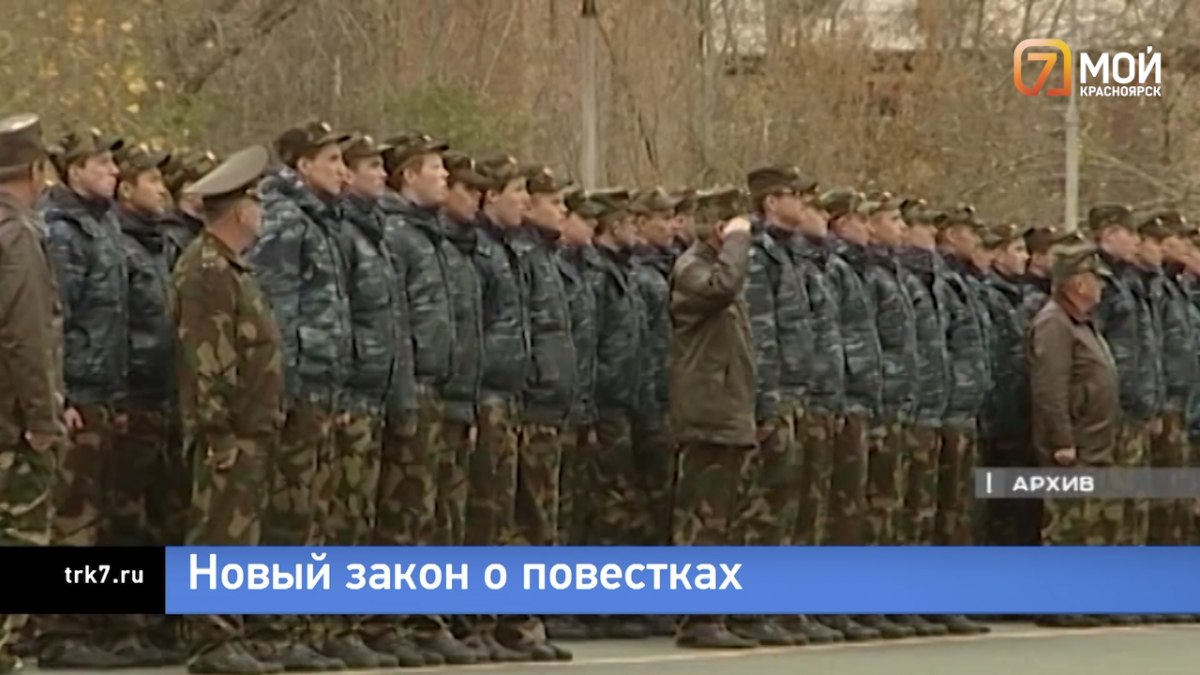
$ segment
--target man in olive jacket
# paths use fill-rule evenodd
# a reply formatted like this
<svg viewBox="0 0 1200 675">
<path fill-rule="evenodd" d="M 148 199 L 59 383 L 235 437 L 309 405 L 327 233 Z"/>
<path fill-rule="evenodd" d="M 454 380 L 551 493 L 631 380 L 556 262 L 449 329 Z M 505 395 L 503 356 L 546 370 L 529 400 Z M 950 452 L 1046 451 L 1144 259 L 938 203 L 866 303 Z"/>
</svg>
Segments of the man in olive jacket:
<svg viewBox="0 0 1200 675">
<path fill-rule="evenodd" d="M 736 512 L 745 477 L 752 476 L 758 454 L 756 438 L 756 377 L 749 316 L 744 291 L 747 282 L 750 242 L 749 221 L 735 217 L 742 194 L 734 188 L 702 196 L 697 221 L 719 225 L 698 226 L 697 242 L 678 259 L 670 279 L 669 313 L 671 325 L 669 364 L 670 425 L 679 447 L 674 523 L 674 545 L 727 546 L 745 543 L 731 525 L 740 519 Z M 691 616 L 684 619 L 678 641 L 681 646 L 716 648 L 753 648 L 757 643 L 731 634 L 721 616 Z M 738 489 L 716 489 L 732 482 Z"/>
</svg>

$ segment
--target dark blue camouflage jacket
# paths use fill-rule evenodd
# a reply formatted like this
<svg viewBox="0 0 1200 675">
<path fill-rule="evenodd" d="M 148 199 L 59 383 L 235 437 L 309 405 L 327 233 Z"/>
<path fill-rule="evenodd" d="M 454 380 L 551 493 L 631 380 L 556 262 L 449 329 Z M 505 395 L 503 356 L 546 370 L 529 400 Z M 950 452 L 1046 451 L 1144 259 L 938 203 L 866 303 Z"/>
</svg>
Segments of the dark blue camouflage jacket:
<svg viewBox="0 0 1200 675">
<path fill-rule="evenodd" d="M 295 173 L 285 168 L 264 180 L 260 187 L 263 209 L 260 237 L 247 258 L 279 324 L 284 344 L 285 401 L 337 402 L 350 372 L 353 351 L 349 300 L 345 284 L 345 269 L 340 241 L 343 216 L 338 198 L 323 199 L 301 184 Z"/>
<path fill-rule="evenodd" d="M 948 406 L 942 422 L 948 426 L 976 429 L 978 417 L 989 388 L 987 337 L 970 284 L 955 267 L 962 267 L 960 262 L 947 260 L 939 255 L 938 272 L 946 282 L 947 342 L 951 374 Z"/>
<path fill-rule="evenodd" d="M 595 392 L 597 361 L 596 357 L 598 336 L 596 332 L 597 306 L 596 292 L 588 277 L 588 269 L 596 264 L 596 250 L 590 246 L 562 247 L 559 251 L 559 265 L 565 286 L 571 313 L 571 336 L 578 362 L 577 375 L 577 395 L 569 419 L 570 423 L 578 427 L 592 426 L 597 420 Z"/>
<path fill-rule="evenodd" d="M 801 266 L 794 259 L 793 240 L 797 235 L 792 231 L 768 225 L 767 232 L 774 245 L 762 248 L 766 254 L 765 265 L 775 300 L 775 324 L 779 347 L 780 369 L 779 380 L 782 399 L 802 404 L 807 400 L 815 348 L 811 302 Z"/>
<path fill-rule="evenodd" d="M 123 244 L 128 275 L 126 305 L 129 327 L 128 405 L 146 408 L 171 408 L 176 402 L 174 347 L 175 328 L 170 309 L 171 267 L 178 254 L 175 244 L 161 229 L 161 221 L 156 217 L 121 209 L 118 214 L 123 236 Z"/>
<path fill-rule="evenodd" d="M 781 395 L 781 356 L 776 324 L 776 302 L 774 286 L 768 269 L 770 257 L 776 253 L 777 243 L 768 233 L 761 217 L 757 216 L 752 220 L 751 244 L 745 293 L 750 324 L 750 332 L 755 361 L 756 389 L 756 417 L 759 424 L 778 418 Z"/>
<path fill-rule="evenodd" d="M 1190 302 L 1187 293 L 1181 284 L 1184 283 L 1182 266 L 1168 265 L 1161 271 L 1151 274 L 1146 282 L 1151 291 L 1151 297 L 1158 330 L 1161 383 L 1161 411 L 1177 413 L 1184 411 L 1196 374 L 1194 362 L 1197 346 L 1188 315 Z"/>
<path fill-rule="evenodd" d="M 1022 278 L 1019 283 L 1022 294 L 1021 311 L 1028 326 L 1036 315 L 1050 299 L 1051 291 L 1051 279 L 1039 274 L 1027 273 Z"/>
<path fill-rule="evenodd" d="M 1145 421 L 1152 419 L 1158 412 L 1157 358 L 1158 340 L 1150 307 L 1145 294 L 1140 273 L 1137 268 L 1106 254 L 1101 254 L 1114 274 L 1105 286 L 1101 302 L 1095 311 L 1096 322 L 1110 347 L 1116 366 L 1121 409 L 1131 419 Z"/>
<path fill-rule="evenodd" d="M 597 246 L 597 255 L 591 264 L 588 274 L 596 296 L 597 308 L 596 330 L 597 338 L 597 357 L 595 397 L 598 414 L 602 416 L 612 413 L 634 415 L 641 400 L 643 371 L 639 360 L 645 313 L 637 285 L 632 279 L 632 267 L 629 251 L 616 251 L 604 246 Z"/>
<path fill-rule="evenodd" d="M 1030 404 L 1025 344 L 1029 322 L 1022 305 L 1024 299 L 1019 281 L 994 270 L 989 276 L 984 301 L 989 314 L 994 337 L 990 345 L 990 368 L 992 376 L 992 388 L 980 417 L 991 438 L 1024 442 L 1028 438 L 1030 419 Z"/>
<path fill-rule="evenodd" d="M 809 302 L 808 313 L 811 319 L 813 346 L 808 371 L 806 404 L 818 413 L 840 414 L 845 410 L 846 382 L 845 355 L 840 322 L 840 304 L 827 270 L 827 261 L 831 256 L 828 242 L 799 235 L 789 240 L 789 251 L 804 283 Z"/>
<path fill-rule="evenodd" d="M 442 218 L 447 244 L 443 248 L 447 283 L 450 285 L 455 342 L 453 346 L 451 376 L 442 389 L 447 419 L 460 422 L 475 422 L 481 382 L 483 339 L 483 296 L 475 261 L 478 236 L 474 223 L 466 224 L 455 222 L 443 212 Z"/>
<path fill-rule="evenodd" d="M 523 417 L 534 422 L 556 424 L 565 423 L 577 396 L 577 360 L 571 334 L 570 308 L 564 281 L 559 268 L 557 246 L 558 233 L 527 224 L 515 232 L 510 244 L 521 276 L 522 300 L 528 320 L 529 349 L 530 361 L 522 394 Z"/>
<path fill-rule="evenodd" d="M 126 399 L 129 361 L 129 330 L 127 314 L 128 281 L 122 237 L 115 206 L 110 200 L 87 201 L 68 188 L 58 185 L 45 192 L 39 205 L 47 229 L 47 247 L 58 282 L 63 312 L 64 340 L 64 374 L 67 404 L 110 404 Z"/>
<path fill-rule="evenodd" d="M 163 216 L 161 225 L 167 237 L 171 238 L 177 258 L 194 241 L 204 227 L 203 221 L 188 214 L 179 209 L 175 209 Z M 170 260 L 173 268 L 175 258 Z"/>
<path fill-rule="evenodd" d="M 951 361 L 947 343 L 949 320 L 948 309 L 952 302 L 949 297 L 951 292 L 943 277 L 937 273 L 940 260 L 935 252 L 909 247 L 900 254 L 902 278 L 913 307 L 917 342 L 915 383 L 918 388 L 914 421 L 917 425 L 928 428 L 941 428 L 948 406 L 952 382 L 950 365 Z"/>
<path fill-rule="evenodd" d="M 638 422 L 643 433 L 655 431 L 662 427 L 668 415 L 668 365 L 671 327 L 668 311 L 670 288 L 668 279 L 673 265 L 673 260 L 669 253 L 646 246 L 638 247 L 634 252 L 632 262 L 633 279 L 644 304 L 645 313 L 641 343 L 641 359 L 643 370 L 640 412 Z"/>
<path fill-rule="evenodd" d="M 826 266 L 839 310 L 839 320 L 846 367 L 845 414 L 862 413 L 873 419 L 878 417 L 881 410 L 882 384 L 882 357 L 876 321 L 876 309 L 862 279 L 869 266 L 869 254 L 866 248 L 840 239 L 833 239 L 835 254 L 828 257 Z"/>
<path fill-rule="evenodd" d="M 530 376 L 531 350 L 529 320 L 521 269 L 509 245 L 509 240 L 513 233 L 505 231 L 481 214 L 478 229 L 479 236 L 475 259 L 482 290 L 484 345 L 483 354 L 482 397 L 487 398 L 498 398 L 518 403 Z"/>
<path fill-rule="evenodd" d="M 915 310 L 902 279 L 898 252 L 884 246 L 871 246 L 869 262 L 864 274 L 864 283 L 872 304 L 876 309 L 876 323 L 881 352 L 882 378 L 881 408 L 878 414 L 885 420 L 896 419 L 906 422 L 914 420 L 917 404 L 917 342 Z"/>
</svg>

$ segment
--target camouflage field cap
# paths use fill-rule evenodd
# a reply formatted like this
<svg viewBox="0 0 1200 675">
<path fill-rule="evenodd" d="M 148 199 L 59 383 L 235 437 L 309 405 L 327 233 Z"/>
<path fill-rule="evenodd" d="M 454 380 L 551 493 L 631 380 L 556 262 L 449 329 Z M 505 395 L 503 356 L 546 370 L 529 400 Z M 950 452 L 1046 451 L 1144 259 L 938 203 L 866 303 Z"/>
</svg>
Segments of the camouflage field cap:
<svg viewBox="0 0 1200 675">
<path fill-rule="evenodd" d="M 524 168 L 522 172 L 526 178 L 528 193 L 533 194 L 553 194 L 563 191 L 571 186 L 571 181 L 557 176 L 552 169 L 543 165 L 531 165 Z"/>
<path fill-rule="evenodd" d="M 697 190 L 690 188 L 685 188 L 671 192 L 672 198 L 676 199 L 677 203 L 675 210 L 676 215 L 694 215 L 696 208 L 696 200 Z"/>
<path fill-rule="evenodd" d="M 520 180 L 525 180 L 525 176 L 519 163 L 514 156 L 504 154 L 486 156 L 476 162 L 476 169 L 487 182 L 486 190 L 502 190 L 512 182 Z"/>
<path fill-rule="evenodd" d="M 1060 282 L 1081 274 L 1090 272 L 1102 277 L 1111 277 L 1111 271 L 1104 262 L 1097 247 L 1089 243 L 1081 243 L 1062 246 L 1055 249 L 1052 267 L 1052 277 L 1054 281 Z"/>
<path fill-rule="evenodd" d="M 916 212 L 925 209 L 928 205 L 925 199 L 909 197 L 902 200 L 899 208 L 901 216 L 904 220 L 909 221 Z"/>
<path fill-rule="evenodd" d="M 662 214 L 673 214 L 679 202 L 674 198 L 661 186 L 656 188 L 639 192 L 632 198 L 629 208 L 631 212 L 639 215 Z"/>
<path fill-rule="evenodd" d="M 989 249 L 998 249 L 1009 245 L 1019 240 L 1023 240 L 1030 229 L 1028 226 L 1011 223 L 1004 223 L 995 225 L 986 229 L 981 237 L 983 245 Z"/>
<path fill-rule="evenodd" d="M 724 222 L 746 213 L 747 209 L 748 194 L 738 187 L 730 186 L 716 188 L 698 193 L 696 217 L 698 221 L 710 223 Z"/>
<path fill-rule="evenodd" d="M 163 170 L 164 181 L 171 194 L 177 196 L 189 184 L 193 183 L 218 166 L 220 162 L 217 156 L 210 151 L 202 151 L 180 148 L 170 153 L 170 159 Z"/>
<path fill-rule="evenodd" d="M 186 189 L 186 194 L 200 197 L 206 201 L 230 199 L 241 196 L 256 196 L 258 185 L 270 162 L 270 152 L 263 146 L 253 146 L 234 154 Z"/>
<path fill-rule="evenodd" d="M 1094 232 L 1099 232 L 1110 227 L 1120 227 L 1132 231 L 1136 230 L 1135 220 L 1133 211 L 1129 206 L 1114 204 L 1097 205 L 1088 211 L 1088 228 Z"/>
<path fill-rule="evenodd" d="M 131 181 L 141 174 L 154 169 L 165 170 L 171 162 L 171 156 L 169 152 L 153 150 L 145 143 L 136 145 L 125 145 L 113 155 L 120 173 L 120 181 Z"/>
<path fill-rule="evenodd" d="M 598 212 L 596 218 L 606 224 L 621 219 L 629 214 L 628 209 L 631 195 L 629 190 L 622 188 L 612 188 L 588 193 L 588 200 L 594 203 Z"/>
<path fill-rule="evenodd" d="M 857 210 L 863 199 L 863 195 L 854 188 L 846 187 L 829 189 L 820 195 L 818 201 L 820 208 L 828 213 L 831 219 L 843 217 Z"/>
<path fill-rule="evenodd" d="M 425 155 L 441 154 L 450 148 L 448 144 L 427 134 L 416 132 L 407 132 L 388 138 L 385 142 L 390 146 L 389 150 L 383 153 L 385 167 L 389 175 L 393 174 L 411 159 Z"/>
<path fill-rule="evenodd" d="M 482 191 L 488 188 L 490 182 L 476 170 L 476 161 L 466 153 L 454 151 L 450 151 L 443 154 L 443 161 L 448 174 L 448 184 L 462 184 L 472 189 Z"/>
<path fill-rule="evenodd" d="M 1159 241 L 1174 237 L 1187 238 L 1197 229 L 1193 226 L 1189 225 L 1185 217 L 1177 211 L 1169 209 L 1165 209 L 1144 215 L 1137 232 L 1142 236 Z"/>
<path fill-rule="evenodd" d="M 983 225 L 977 216 L 973 205 L 963 203 L 945 211 L 945 218 L 936 223 L 939 228 L 943 230 L 958 227 L 966 227 L 974 229 L 978 229 Z"/>
<path fill-rule="evenodd" d="M 774 165 L 763 167 L 750 171 L 747 175 L 747 187 L 752 197 L 757 198 L 774 195 L 792 194 L 798 196 L 814 195 L 819 187 L 816 180 L 803 176 L 799 168 L 795 166 Z"/>
<path fill-rule="evenodd" d="M 862 214 L 869 217 L 879 213 L 890 211 L 901 213 L 905 200 L 893 195 L 888 192 L 876 192 L 865 195 L 858 205 L 857 211 Z"/>
<path fill-rule="evenodd" d="M 6 117 L 0 120 L 0 171 L 27 167 L 43 159 L 47 155 L 42 140 L 40 118 L 31 112 Z"/>
<path fill-rule="evenodd" d="M 918 208 L 915 207 L 910 209 L 904 219 L 910 227 L 927 228 L 937 229 L 941 227 L 941 223 L 947 218 L 947 214 L 941 210 L 923 205 Z"/>
<path fill-rule="evenodd" d="M 382 157 L 385 152 L 391 150 L 392 146 L 384 142 L 380 142 L 370 135 L 363 133 L 354 133 L 342 144 L 343 158 L 347 164 L 353 161 L 378 157 Z"/>
<path fill-rule="evenodd" d="M 331 145 L 341 145 L 352 139 L 350 134 L 335 132 L 331 125 L 325 122 L 311 122 L 302 126 L 289 129 L 277 138 L 275 144 L 275 150 L 279 161 L 288 166 L 292 166 L 303 157 Z"/>
<path fill-rule="evenodd" d="M 587 219 L 594 219 L 600 216 L 604 208 L 595 200 L 591 196 L 588 192 L 582 189 L 574 189 L 567 193 L 565 197 L 565 203 L 568 211 L 581 217 Z"/>
<path fill-rule="evenodd" d="M 53 146 L 47 150 L 55 168 L 61 176 L 65 176 L 67 168 L 81 161 L 107 153 L 114 153 L 124 147 L 124 141 L 119 136 L 105 133 L 98 129 L 92 128 L 88 132 L 82 133 L 71 132 L 66 134 Z"/>
</svg>

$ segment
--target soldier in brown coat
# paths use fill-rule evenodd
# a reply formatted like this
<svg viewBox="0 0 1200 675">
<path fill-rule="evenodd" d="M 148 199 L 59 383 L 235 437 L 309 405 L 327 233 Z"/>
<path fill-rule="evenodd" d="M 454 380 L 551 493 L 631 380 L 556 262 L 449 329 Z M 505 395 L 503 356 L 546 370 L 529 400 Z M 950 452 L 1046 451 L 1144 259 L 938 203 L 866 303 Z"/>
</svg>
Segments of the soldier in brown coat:
<svg viewBox="0 0 1200 675">
<path fill-rule="evenodd" d="M 744 544 L 738 520 L 747 477 L 752 476 L 757 452 L 755 413 L 756 379 L 749 318 L 745 297 L 750 244 L 750 223 L 736 216 L 741 194 L 735 189 L 700 196 L 698 210 L 697 242 L 676 262 L 670 278 L 669 312 L 671 327 L 669 366 L 670 425 L 678 445 L 678 472 L 675 498 L 673 538 L 675 545 L 727 546 Z M 720 616 L 686 616 L 678 641 L 681 646 L 716 648 L 741 648 L 758 646 L 731 633 Z"/>
<path fill-rule="evenodd" d="M 1032 405 L 1032 443 L 1043 465 L 1057 467 L 1109 467 L 1113 465 L 1118 421 L 1118 397 L 1115 364 L 1107 343 L 1092 323 L 1091 314 L 1100 298 L 1107 269 L 1094 248 L 1088 245 L 1076 245 L 1058 252 L 1053 266 L 1054 286 L 1051 300 L 1034 318 L 1027 343 Z M 1089 499 L 1083 500 L 1048 500 L 1042 540 L 1051 545 L 1112 545 L 1120 525 L 1120 503 Z"/>
<path fill-rule="evenodd" d="M 34 209 L 42 183 L 41 162 L 44 156 L 38 117 L 29 113 L 0 120 L 0 345 L 0 430 L 0 540 L 0 546 L 48 546 L 53 513 L 50 495 L 58 465 L 56 451 L 60 451 L 66 434 L 63 422 L 62 329 L 57 285 L 43 244 L 44 222 Z M 9 650 L 12 639 L 25 623 L 26 615 L 0 615 L 0 673 L 12 671 L 18 663 Z"/>
</svg>

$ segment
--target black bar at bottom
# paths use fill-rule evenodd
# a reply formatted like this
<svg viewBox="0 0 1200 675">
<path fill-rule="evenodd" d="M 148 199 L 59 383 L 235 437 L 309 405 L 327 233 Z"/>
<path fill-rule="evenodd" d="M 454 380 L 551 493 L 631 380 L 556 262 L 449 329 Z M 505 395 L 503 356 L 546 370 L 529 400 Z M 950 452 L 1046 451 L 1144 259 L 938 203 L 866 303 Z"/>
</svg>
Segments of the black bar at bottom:
<svg viewBox="0 0 1200 675">
<path fill-rule="evenodd" d="M 9 580 L 0 596 L 0 614 L 164 614 L 166 605 L 166 549 L 159 547 L 2 547 L 0 551 L 0 579 Z"/>
</svg>

